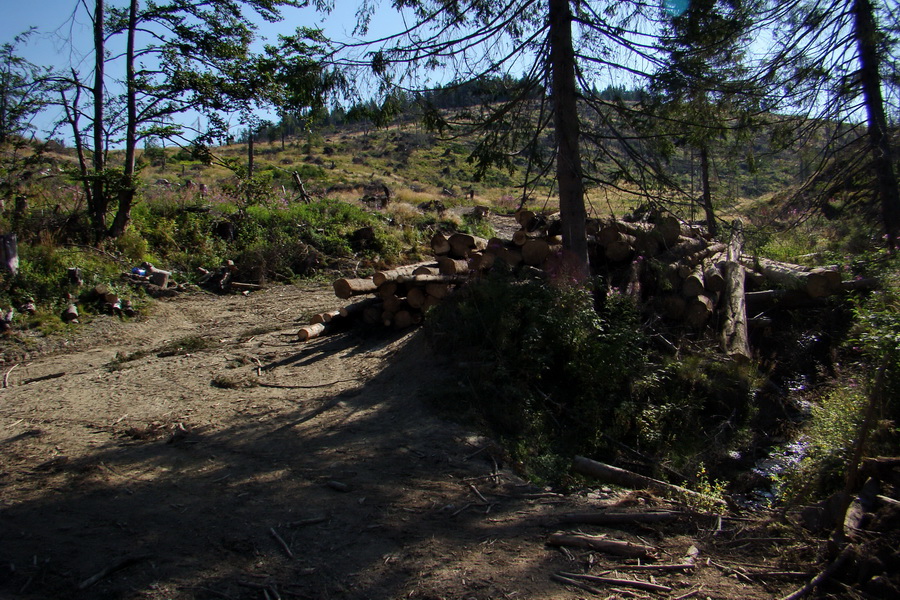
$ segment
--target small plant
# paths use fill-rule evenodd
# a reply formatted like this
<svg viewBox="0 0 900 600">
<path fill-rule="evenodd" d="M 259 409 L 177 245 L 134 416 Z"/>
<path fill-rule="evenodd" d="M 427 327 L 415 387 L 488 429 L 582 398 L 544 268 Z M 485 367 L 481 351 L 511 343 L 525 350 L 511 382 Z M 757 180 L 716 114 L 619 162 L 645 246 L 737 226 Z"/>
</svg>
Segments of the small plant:
<svg viewBox="0 0 900 600">
<path fill-rule="evenodd" d="M 702 512 L 710 512 L 714 513 L 723 511 L 726 486 L 724 481 L 711 479 L 705 467 L 702 462 L 695 477 L 694 490 L 699 493 L 701 497 L 694 496 L 686 497 L 685 500 L 692 508 Z"/>
</svg>

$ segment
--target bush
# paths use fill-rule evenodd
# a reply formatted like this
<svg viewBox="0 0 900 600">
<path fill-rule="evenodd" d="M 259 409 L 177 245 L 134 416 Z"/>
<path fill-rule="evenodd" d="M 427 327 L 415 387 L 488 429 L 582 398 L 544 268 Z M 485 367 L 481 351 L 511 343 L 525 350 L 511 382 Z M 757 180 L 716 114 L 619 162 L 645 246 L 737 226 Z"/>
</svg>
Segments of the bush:
<svg viewBox="0 0 900 600">
<path fill-rule="evenodd" d="M 534 479 L 543 480 L 560 477 L 559 464 L 577 453 L 592 454 L 603 446 L 602 434 L 614 428 L 615 408 L 622 399 L 630 397 L 631 374 L 642 370 L 642 337 L 636 311 L 628 298 L 610 298 L 600 313 L 594 309 L 594 296 L 588 287 L 550 285 L 541 280 L 519 280 L 495 275 L 477 284 L 468 286 L 458 297 L 437 307 L 434 317 L 429 319 L 431 338 L 437 346 L 478 366 L 470 372 L 471 395 L 454 409 L 471 413 L 505 440 L 514 458 Z"/>
<path fill-rule="evenodd" d="M 493 275 L 468 287 L 451 300 L 437 307 L 427 322 L 434 346 L 477 366 L 466 369 L 469 393 L 462 401 L 455 395 L 451 403 L 437 399 L 447 409 L 476 420 L 500 438 L 527 475 L 540 482 L 563 483 L 572 455 L 579 454 L 614 462 L 622 442 L 659 462 L 673 464 L 686 473 L 705 473 L 704 464 L 713 470 L 735 450 L 751 444 L 750 424 L 757 415 L 755 396 L 758 378 L 754 369 L 721 360 L 713 354 L 654 361 L 647 351 L 640 316 L 631 298 L 615 293 L 603 294 L 604 286 L 584 287 Z"/>
</svg>

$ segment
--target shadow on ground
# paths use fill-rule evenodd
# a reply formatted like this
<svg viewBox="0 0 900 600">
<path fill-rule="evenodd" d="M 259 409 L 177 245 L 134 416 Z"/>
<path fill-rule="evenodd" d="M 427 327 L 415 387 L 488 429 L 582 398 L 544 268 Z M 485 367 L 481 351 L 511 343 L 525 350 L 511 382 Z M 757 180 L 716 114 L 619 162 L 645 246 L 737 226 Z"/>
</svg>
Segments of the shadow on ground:
<svg viewBox="0 0 900 600">
<path fill-rule="evenodd" d="M 290 366 L 315 369 L 338 353 L 392 353 L 384 368 L 355 387 L 298 401 L 295 409 L 267 414 L 265 410 L 208 429 L 179 426 L 124 435 L 98 427 L 94 450 L 83 457 L 8 470 L 0 475 L 0 486 L 16 483 L 46 486 L 28 502 L 4 504 L 0 517 L 0 596 L 12 598 L 173 598 L 421 598 L 572 597 L 560 587 L 550 588 L 546 575 L 562 556 L 542 546 L 548 504 L 528 498 L 531 490 L 506 471 L 496 476 L 497 456 L 486 450 L 486 441 L 436 416 L 424 401 L 431 390 L 457 386 L 450 374 L 434 368 L 420 334 L 388 339 L 347 334 L 310 344 L 261 366 L 268 373 Z M 235 397 L 252 391 L 234 389 Z"/>
</svg>

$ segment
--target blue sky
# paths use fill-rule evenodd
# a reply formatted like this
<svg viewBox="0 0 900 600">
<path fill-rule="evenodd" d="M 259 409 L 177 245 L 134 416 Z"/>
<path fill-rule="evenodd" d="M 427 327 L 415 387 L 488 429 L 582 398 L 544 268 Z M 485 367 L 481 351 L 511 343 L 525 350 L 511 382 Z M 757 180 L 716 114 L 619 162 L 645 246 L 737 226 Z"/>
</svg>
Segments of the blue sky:
<svg viewBox="0 0 900 600">
<path fill-rule="evenodd" d="M 32 26 L 38 26 L 38 31 L 30 37 L 27 43 L 19 47 L 18 53 L 35 64 L 64 69 L 73 64 L 86 74 L 90 71 L 93 58 L 91 54 L 92 39 L 91 24 L 83 5 L 72 20 L 72 15 L 78 5 L 78 0 L 0 0 L 3 7 L 0 22 L 0 43 L 10 42 L 18 35 Z M 349 39 L 356 22 L 357 1 L 335 1 L 337 6 L 331 14 L 323 15 L 311 9 L 283 9 L 284 20 L 278 23 L 258 22 L 260 36 L 272 41 L 280 34 L 291 34 L 300 26 L 314 27 L 323 26 L 331 37 Z M 397 31 L 403 24 L 399 16 L 385 1 L 386 8 L 378 12 L 373 19 L 371 31 L 380 33 Z M 35 123 L 42 130 L 50 126 L 60 115 L 56 112 L 40 116 Z M 123 0 L 107 0 L 107 5 L 124 5 Z M 116 67 L 112 64 L 106 72 L 110 75 L 114 75 Z M 86 5 L 93 7 L 93 0 L 85 0 Z"/>
</svg>

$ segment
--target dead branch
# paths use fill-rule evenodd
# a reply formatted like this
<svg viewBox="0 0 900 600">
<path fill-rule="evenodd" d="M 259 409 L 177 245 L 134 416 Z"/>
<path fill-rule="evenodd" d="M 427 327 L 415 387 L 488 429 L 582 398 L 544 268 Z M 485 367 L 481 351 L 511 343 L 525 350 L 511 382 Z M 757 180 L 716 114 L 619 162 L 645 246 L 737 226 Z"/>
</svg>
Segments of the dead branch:
<svg viewBox="0 0 900 600">
<path fill-rule="evenodd" d="M 575 456 L 573 468 L 576 472 L 603 480 L 613 484 L 634 489 L 649 489 L 675 499 L 684 498 L 692 498 L 707 503 L 711 503 L 717 506 L 726 506 L 725 501 L 678 486 L 661 481 L 579 456 Z"/>
<path fill-rule="evenodd" d="M 567 524 L 576 523 L 601 525 L 616 524 L 669 522 L 688 515 L 682 512 L 672 511 L 637 512 L 632 513 L 614 512 L 604 511 L 606 512 L 580 513 L 572 513 L 561 515 L 560 521 Z"/>
<path fill-rule="evenodd" d="M 116 562 L 106 567 L 94 575 L 81 582 L 78 586 L 78 590 L 83 590 L 95 584 L 102 579 L 118 571 L 143 561 L 151 558 L 151 555 L 139 555 L 137 556 L 127 557 Z"/>
<path fill-rule="evenodd" d="M 294 560 L 294 555 L 287 543 L 285 542 L 275 530 L 274 528 L 270 528 L 270 532 L 271 534 L 279 544 L 285 552 L 290 559 Z"/>
<path fill-rule="evenodd" d="M 613 578 L 584 574 L 578 574 L 561 572 L 559 575 L 568 578 L 598 583 L 628 587 L 650 591 L 665 592 L 672 592 L 671 587 L 643 581 Z"/>
<path fill-rule="evenodd" d="M 565 585 L 570 585 L 596 595 L 601 595 L 604 593 L 598 589 L 576 580 L 565 577 L 559 574 L 551 574 L 551 580 L 561 583 Z"/>
<path fill-rule="evenodd" d="M 609 539 L 602 536 L 593 536 L 581 534 L 572 534 L 556 533 L 549 536 L 547 543 L 556 546 L 567 546 L 591 549 L 615 555 L 646 558 L 654 556 L 657 550 L 653 547 L 626 541 Z"/>
<path fill-rule="evenodd" d="M 806 595 L 826 581 L 850 559 L 854 552 L 854 547 L 847 544 L 835 560 L 806 584 L 797 590 L 783 597 L 781 600 L 797 600 Z"/>
</svg>

